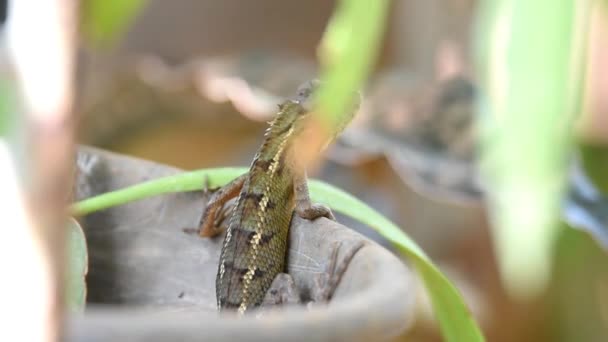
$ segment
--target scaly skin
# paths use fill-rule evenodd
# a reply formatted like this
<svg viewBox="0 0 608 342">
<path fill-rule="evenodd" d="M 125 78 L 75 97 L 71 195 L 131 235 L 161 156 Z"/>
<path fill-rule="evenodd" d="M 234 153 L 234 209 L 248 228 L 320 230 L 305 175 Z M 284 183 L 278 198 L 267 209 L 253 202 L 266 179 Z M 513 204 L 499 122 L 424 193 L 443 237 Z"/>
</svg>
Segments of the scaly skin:
<svg viewBox="0 0 608 342">
<path fill-rule="evenodd" d="M 216 282 L 216 294 L 219 309 L 237 309 L 240 314 L 261 304 L 275 277 L 285 269 L 289 228 L 293 210 L 303 218 L 314 219 L 322 216 L 333 218 L 330 210 L 324 206 L 311 204 L 307 187 L 305 170 L 298 161 L 294 141 L 306 135 L 311 111 L 310 104 L 311 96 L 318 83 L 314 81 L 301 86 L 296 97 L 283 103 L 277 115 L 266 132 L 264 142 L 256 155 L 248 172 L 222 188 L 212 196 L 201 221 L 200 236 L 213 236 L 219 233 L 213 223 L 219 209 L 231 198 L 240 195 L 231 216 L 222 249 Z M 344 122 L 340 123 L 330 135 L 331 140 L 346 126 L 353 116 L 353 114 L 345 116 Z"/>
</svg>

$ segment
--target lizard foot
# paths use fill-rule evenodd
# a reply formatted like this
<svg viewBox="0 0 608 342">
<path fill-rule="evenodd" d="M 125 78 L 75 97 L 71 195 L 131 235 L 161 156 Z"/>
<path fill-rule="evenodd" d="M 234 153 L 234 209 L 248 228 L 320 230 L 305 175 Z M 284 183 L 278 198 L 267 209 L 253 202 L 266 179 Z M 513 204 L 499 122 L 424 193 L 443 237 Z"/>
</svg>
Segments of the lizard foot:
<svg viewBox="0 0 608 342">
<path fill-rule="evenodd" d="M 292 276 L 286 273 L 279 273 L 275 278 L 266 294 L 262 303 L 262 307 L 268 307 L 278 305 L 293 304 L 297 304 L 301 302 L 300 293 L 296 286 Z"/>
<path fill-rule="evenodd" d="M 308 220 L 312 220 L 316 219 L 320 217 L 325 217 L 331 220 L 335 221 L 335 217 L 332 212 L 330 208 L 322 204 L 314 204 L 307 206 L 296 206 L 296 211 L 299 216 L 303 218 Z"/>
<path fill-rule="evenodd" d="M 220 209 L 216 213 L 212 223 L 209 229 L 205 231 L 198 228 L 192 228 L 188 229 L 187 233 L 195 233 L 203 237 L 214 237 L 219 235 L 227 230 L 229 224 L 229 220 L 227 220 L 234 207 L 235 203 L 229 202 L 220 207 Z"/>
<path fill-rule="evenodd" d="M 219 235 L 227 229 L 228 223 L 227 219 L 235 205 L 234 201 L 230 200 L 227 202 L 218 204 L 219 208 L 212 217 L 213 221 L 207 230 L 201 231 L 201 228 L 183 228 L 182 231 L 187 234 L 196 234 L 203 237 L 214 237 Z M 213 189 L 209 188 L 209 179 L 206 175 L 202 191 L 204 195 L 212 195 L 217 192 L 220 188 L 215 188 Z M 204 217 L 200 220 L 203 221 Z"/>
</svg>

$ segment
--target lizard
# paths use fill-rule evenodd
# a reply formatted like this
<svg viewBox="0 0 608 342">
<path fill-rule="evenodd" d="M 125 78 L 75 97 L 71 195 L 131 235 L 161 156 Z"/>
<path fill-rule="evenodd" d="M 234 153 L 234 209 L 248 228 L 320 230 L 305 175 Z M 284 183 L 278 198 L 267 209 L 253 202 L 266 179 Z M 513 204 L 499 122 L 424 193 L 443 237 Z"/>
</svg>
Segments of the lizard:
<svg viewBox="0 0 608 342">
<path fill-rule="evenodd" d="M 201 237 L 212 237 L 222 233 L 216 220 L 222 213 L 223 206 L 231 199 L 237 197 L 237 201 L 232 210 L 222 247 L 216 280 L 216 295 L 218 310 L 235 309 L 241 314 L 264 303 L 281 302 L 272 298 L 281 286 L 286 259 L 289 228 L 293 213 L 305 219 L 312 220 L 321 217 L 335 219 L 330 209 L 324 205 L 312 203 L 308 191 L 306 171 L 298 157 L 298 139 L 305 139 L 310 132 L 310 119 L 312 115 L 313 94 L 320 82 L 314 80 L 301 85 L 295 97 L 280 103 L 278 112 L 265 132 L 264 140 L 252 162 L 249 171 L 233 180 L 213 193 L 209 200 L 201 218 L 198 232 Z M 329 297 L 345 269 L 344 265 L 336 266 L 337 252 L 333 252 L 330 264 L 330 277 L 325 284 L 327 289 L 321 292 L 323 297 Z M 358 102 L 355 109 L 344 115 L 339 123 L 334 126 L 323 146 L 327 146 L 350 122 L 358 108 Z M 361 246 L 354 247 L 343 259 L 343 264 L 349 262 Z"/>
</svg>

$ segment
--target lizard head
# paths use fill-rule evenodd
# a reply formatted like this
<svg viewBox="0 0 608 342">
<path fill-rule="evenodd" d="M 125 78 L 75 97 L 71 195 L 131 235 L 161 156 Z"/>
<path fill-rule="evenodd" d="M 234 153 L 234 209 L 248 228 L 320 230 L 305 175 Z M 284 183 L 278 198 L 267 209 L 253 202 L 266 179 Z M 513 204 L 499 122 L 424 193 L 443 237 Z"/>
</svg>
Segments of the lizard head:
<svg viewBox="0 0 608 342">
<path fill-rule="evenodd" d="M 321 82 L 317 80 L 312 80 L 301 85 L 298 89 L 295 96 L 282 103 L 279 107 L 280 110 L 267 131 L 266 136 L 274 141 L 284 142 L 289 145 L 293 149 L 297 150 L 296 157 L 307 164 L 311 159 L 315 159 L 319 152 L 327 147 L 346 127 L 350 122 L 357 111 L 360 102 L 361 94 L 357 92 L 357 101 L 353 109 L 341 116 L 339 122 L 329 125 L 319 122 L 313 114 L 316 109 L 315 97 L 314 95 Z"/>
<path fill-rule="evenodd" d="M 339 121 L 329 125 L 318 122 L 315 118 L 313 114 L 316 109 L 315 97 L 314 95 L 322 83 L 315 79 L 301 85 L 297 90 L 296 95 L 292 100 L 300 105 L 302 109 L 299 113 L 299 117 L 296 121 L 296 131 L 309 131 L 301 136 L 303 137 L 313 139 L 321 140 L 317 150 L 323 150 L 345 129 L 352 120 L 357 112 L 361 101 L 361 92 L 354 92 L 355 103 L 350 107 L 352 108 L 339 117 Z M 316 145 L 311 141 L 307 141 L 313 145 Z M 316 131 L 317 134 L 313 134 L 311 131 Z"/>
<path fill-rule="evenodd" d="M 314 79 L 303 84 L 299 87 L 293 100 L 302 106 L 303 110 L 300 114 L 301 116 L 310 117 L 314 111 L 316 106 L 314 94 L 322 83 L 318 80 Z M 361 101 L 361 93 L 357 91 L 353 95 L 355 104 L 351 105 L 351 109 L 341 115 L 338 122 L 331 125 L 333 127 L 326 127 L 329 131 L 328 138 L 329 140 L 326 145 L 330 143 L 333 139 L 343 131 L 353 119 L 359 108 Z"/>
</svg>

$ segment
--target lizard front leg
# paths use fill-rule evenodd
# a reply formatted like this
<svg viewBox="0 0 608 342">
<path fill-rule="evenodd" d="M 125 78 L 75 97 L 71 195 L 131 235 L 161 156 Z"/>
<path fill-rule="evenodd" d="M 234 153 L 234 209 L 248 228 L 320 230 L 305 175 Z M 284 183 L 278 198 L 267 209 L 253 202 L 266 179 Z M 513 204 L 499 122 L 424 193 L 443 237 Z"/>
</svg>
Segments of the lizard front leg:
<svg viewBox="0 0 608 342">
<path fill-rule="evenodd" d="M 216 216 L 221 212 L 221 208 L 231 199 L 237 196 L 241 190 L 246 179 L 249 173 L 245 173 L 231 181 L 231 182 L 222 187 L 214 193 L 209 200 L 201 219 L 198 232 L 201 237 L 212 237 L 218 235 L 221 231 L 216 224 Z"/>
<path fill-rule="evenodd" d="M 306 172 L 303 171 L 295 176 L 294 177 L 295 206 L 295 210 L 298 215 L 304 219 L 313 220 L 320 217 L 325 217 L 335 221 L 335 218 L 330 208 L 322 204 L 313 204 L 311 201 L 308 188 Z"/>
</svg>

